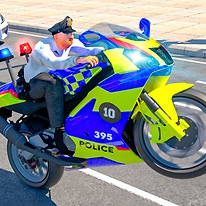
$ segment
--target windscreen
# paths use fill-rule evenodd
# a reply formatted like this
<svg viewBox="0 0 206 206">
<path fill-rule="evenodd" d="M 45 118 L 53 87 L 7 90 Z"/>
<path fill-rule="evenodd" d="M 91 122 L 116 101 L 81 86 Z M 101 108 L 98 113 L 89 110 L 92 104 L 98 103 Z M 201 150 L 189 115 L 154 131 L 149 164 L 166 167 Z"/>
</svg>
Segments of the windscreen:
<svg viewBox="0 0 206 206">
<path fill-rule="evenodd" d="M 117 45 L 109 41 L 109 38 L 123 38 L 130 39 L 136 41 L 144 41 L 148 40 L 148 37 L 144 35 L 129 28 L 121 26 L 115 24 L 105 23 L 104 22 L 95 25 L 92 27 L 90 29 L 79 36 L 80 41 L 86 46 L 100 46 L 105 48 L 106 49 L 117 47 Z"/>
</svg>

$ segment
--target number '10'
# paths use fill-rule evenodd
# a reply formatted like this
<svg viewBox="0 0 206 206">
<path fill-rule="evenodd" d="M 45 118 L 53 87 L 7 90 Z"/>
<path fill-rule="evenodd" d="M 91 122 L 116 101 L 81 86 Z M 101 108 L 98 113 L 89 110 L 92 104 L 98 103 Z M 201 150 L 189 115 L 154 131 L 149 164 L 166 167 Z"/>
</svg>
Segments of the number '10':
<svg viewBox="0 0 206 206">
<path fill-rule="evenodd" d="M 115 117 L 115 110 L 114 109 L 105 107 L 104 110 L 104 116 L 108 118 L 114 119 Z"/>
</svg>

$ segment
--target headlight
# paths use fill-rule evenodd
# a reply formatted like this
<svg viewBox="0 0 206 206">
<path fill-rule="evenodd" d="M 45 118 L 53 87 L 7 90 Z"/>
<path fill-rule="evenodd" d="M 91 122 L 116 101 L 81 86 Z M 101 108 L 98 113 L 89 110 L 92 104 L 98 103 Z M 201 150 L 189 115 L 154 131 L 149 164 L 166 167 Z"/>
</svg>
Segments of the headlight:
<svg viewBox="0 0 206 206">
<path fill-rule="evenodd" d="M 123 54 L 140 69 L 145 69 L 153 67 L 156 67 L 160 65 L 158 61 L 152 56 L 143 52 L 144 51 L 133 49 L 124 49 L 124 50 Z"/>
</svg>

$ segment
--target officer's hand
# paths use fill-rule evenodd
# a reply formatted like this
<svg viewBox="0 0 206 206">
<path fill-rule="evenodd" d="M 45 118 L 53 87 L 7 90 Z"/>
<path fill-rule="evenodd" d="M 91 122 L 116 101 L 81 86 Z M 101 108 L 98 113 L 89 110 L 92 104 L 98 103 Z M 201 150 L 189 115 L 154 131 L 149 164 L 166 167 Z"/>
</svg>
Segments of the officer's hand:
<svg viewBox="0 0 206 206">
<path fill-rule="evenodd" d="M 76 62 L 77 64 L 82 63 L 87 63 L 91 64 L 92 67 L 97 65 L 99 62 L 98 58 L 95 56 L 89 56 L 85 57 L 77 58 Z"/>
</svg>

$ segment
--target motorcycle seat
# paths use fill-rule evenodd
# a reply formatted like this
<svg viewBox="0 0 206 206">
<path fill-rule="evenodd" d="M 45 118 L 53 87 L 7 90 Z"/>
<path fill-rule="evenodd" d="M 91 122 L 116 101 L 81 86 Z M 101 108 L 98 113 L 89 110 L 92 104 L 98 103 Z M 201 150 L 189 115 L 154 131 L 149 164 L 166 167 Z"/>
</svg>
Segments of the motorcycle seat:
<svg viewBox="0 0 206 206">
<path fill-rule="evenodd" d="M 87 95 L 89 91 L 90 91 L 101 81 L 112 74 L 113 74 L 113 70 L 111 66 L 108 66 L 107 68 L 103 70 L 89 81 L 86 85 L 82 87 L 81 91 L 74 95 L 65 94 L 65 115 L 68 115 Z M 47 117 L 46 103 L 45 99 L 41 99 L 40 101 L 32 101 L 31 99 L 24 102 L 18 104 L 14 104 L 9 106 L 4 107 L 7 109 L 21 114 L 28 115 L 30 115 L 36 113 L 40 114 L 42 116 Z"/>
<path fill-rule="evenodd" d="M 5 109 L 11 110 L 18 113 L 26 115 L 30 115 L 34 113 L 43 108 L 47 109 L 46 108 L 46 102 L 44 98 L 42 98 L 42 99 L 38 101 L 34 101 L 28 100 L 19 104 L 16 104 L 4 107 L 7 108 Z M 70 95 L 65 95 L 65 102 L 66 102 L 72 99 L 73 98 L 75 97 Z"/>
</svg>

